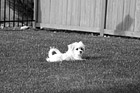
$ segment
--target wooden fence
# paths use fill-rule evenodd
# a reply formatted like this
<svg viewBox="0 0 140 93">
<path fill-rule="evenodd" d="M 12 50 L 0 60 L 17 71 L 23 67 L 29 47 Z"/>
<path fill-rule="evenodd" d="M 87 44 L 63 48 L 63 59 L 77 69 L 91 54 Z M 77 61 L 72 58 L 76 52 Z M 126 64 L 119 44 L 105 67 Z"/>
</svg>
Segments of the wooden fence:
<svg viewBox="0 0 140 93">
<path fill-rule="evenodd" d="M 140 37 L 140 0 L 35 0 L 35 11 L 34 15 L 36 22 L 35 26 L 38 27 L 54 28 L 59 29 L 76 30 L 81 31 L 94 32 L 103 34 L 120 35 L 125 36 Z"/>
</svg>

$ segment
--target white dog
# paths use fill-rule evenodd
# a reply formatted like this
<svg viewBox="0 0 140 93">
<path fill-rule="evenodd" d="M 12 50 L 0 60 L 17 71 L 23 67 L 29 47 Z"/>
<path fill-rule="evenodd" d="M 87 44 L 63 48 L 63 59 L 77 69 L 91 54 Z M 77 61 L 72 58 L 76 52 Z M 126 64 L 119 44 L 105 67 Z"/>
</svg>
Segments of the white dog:
<svg viewBox="0 0 140 93">
<path fill-rule="evenodd" d="M 45 59 L 49 62 L 56 62 L 66 60 L 66 61 L 73 60 L 83 60 L 82 57 L 83 54 L 85 50 L 85 46 L 82 42 L 81 40 L 80 42 L 76 42 L 68 45 L 68 51 L 64 53 L 61 53 L 58 49 L 53 47 L 52 49 L 51 47 L 48 53 L 48 58 Z"/>
</svg>

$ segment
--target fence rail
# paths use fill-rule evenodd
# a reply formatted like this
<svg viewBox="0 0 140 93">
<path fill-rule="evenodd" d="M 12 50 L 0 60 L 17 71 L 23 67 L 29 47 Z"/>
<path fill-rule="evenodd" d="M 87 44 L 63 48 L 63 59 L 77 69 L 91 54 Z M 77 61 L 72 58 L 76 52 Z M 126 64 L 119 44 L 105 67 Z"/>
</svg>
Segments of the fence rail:
<svg viewBox="0 0 140 93">
<path fill-rule="evenodd" d="M 0 25 L 3 25 L 5 27 L 10 27 L 21 26 L 25 25 L 32 26 L 34 21 L 33 17 L 34 5 L 34 0 L 0 0 Z"/>
</svg>

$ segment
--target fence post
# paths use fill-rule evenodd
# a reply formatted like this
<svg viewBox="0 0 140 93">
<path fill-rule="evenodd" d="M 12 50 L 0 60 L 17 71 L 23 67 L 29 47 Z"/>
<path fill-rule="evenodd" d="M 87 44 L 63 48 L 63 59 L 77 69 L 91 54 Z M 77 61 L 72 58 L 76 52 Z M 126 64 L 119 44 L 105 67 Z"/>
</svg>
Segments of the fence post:
<svg viewBox="0 0 140 93">
<path fill-rule="evenodd" d="M 33 18 L 34 20 L 33 24 L 33 28 L 36 28 L 36 26 L 37 14 L 38 10 L 37 12 L 37 5 L 38 7 L 37 3 L 38 5 L 38 0 L 34 0 L 34 14 Z"/>
<path fill-rule="evenodd" d="M 102 1 L 101 4 L 102 2 L 101 7 L 102 7 L 101 10 L 101 15 L 100 28 L 100 36 L 104 36 L 104 29 L 105 21 L 105 17 L 106 5 L 106 0 L 100 0 Z"/>
</svg>

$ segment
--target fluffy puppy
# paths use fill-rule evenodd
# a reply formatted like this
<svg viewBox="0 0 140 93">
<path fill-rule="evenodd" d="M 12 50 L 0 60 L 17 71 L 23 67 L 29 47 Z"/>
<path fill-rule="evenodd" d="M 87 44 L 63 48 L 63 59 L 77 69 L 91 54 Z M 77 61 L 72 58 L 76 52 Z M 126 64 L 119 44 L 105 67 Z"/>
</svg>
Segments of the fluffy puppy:
<svg viewBox="0 0 140 93">
<path fill-rule="evenodd" d="M 64 53 L 61 53 L 57 48 L 51 47 L 48 53 L 48 57 L 45 59 L 49 62 L 56 62 L 66 60 L 66 61 L 73 60 L 83 60 L 82 57 L 83 54 L 85 50 L 85 46 L 82 42 L 81 40 L 80 42 L 76 42 L 68 45 L 68 51 Z"/>
</svg>

